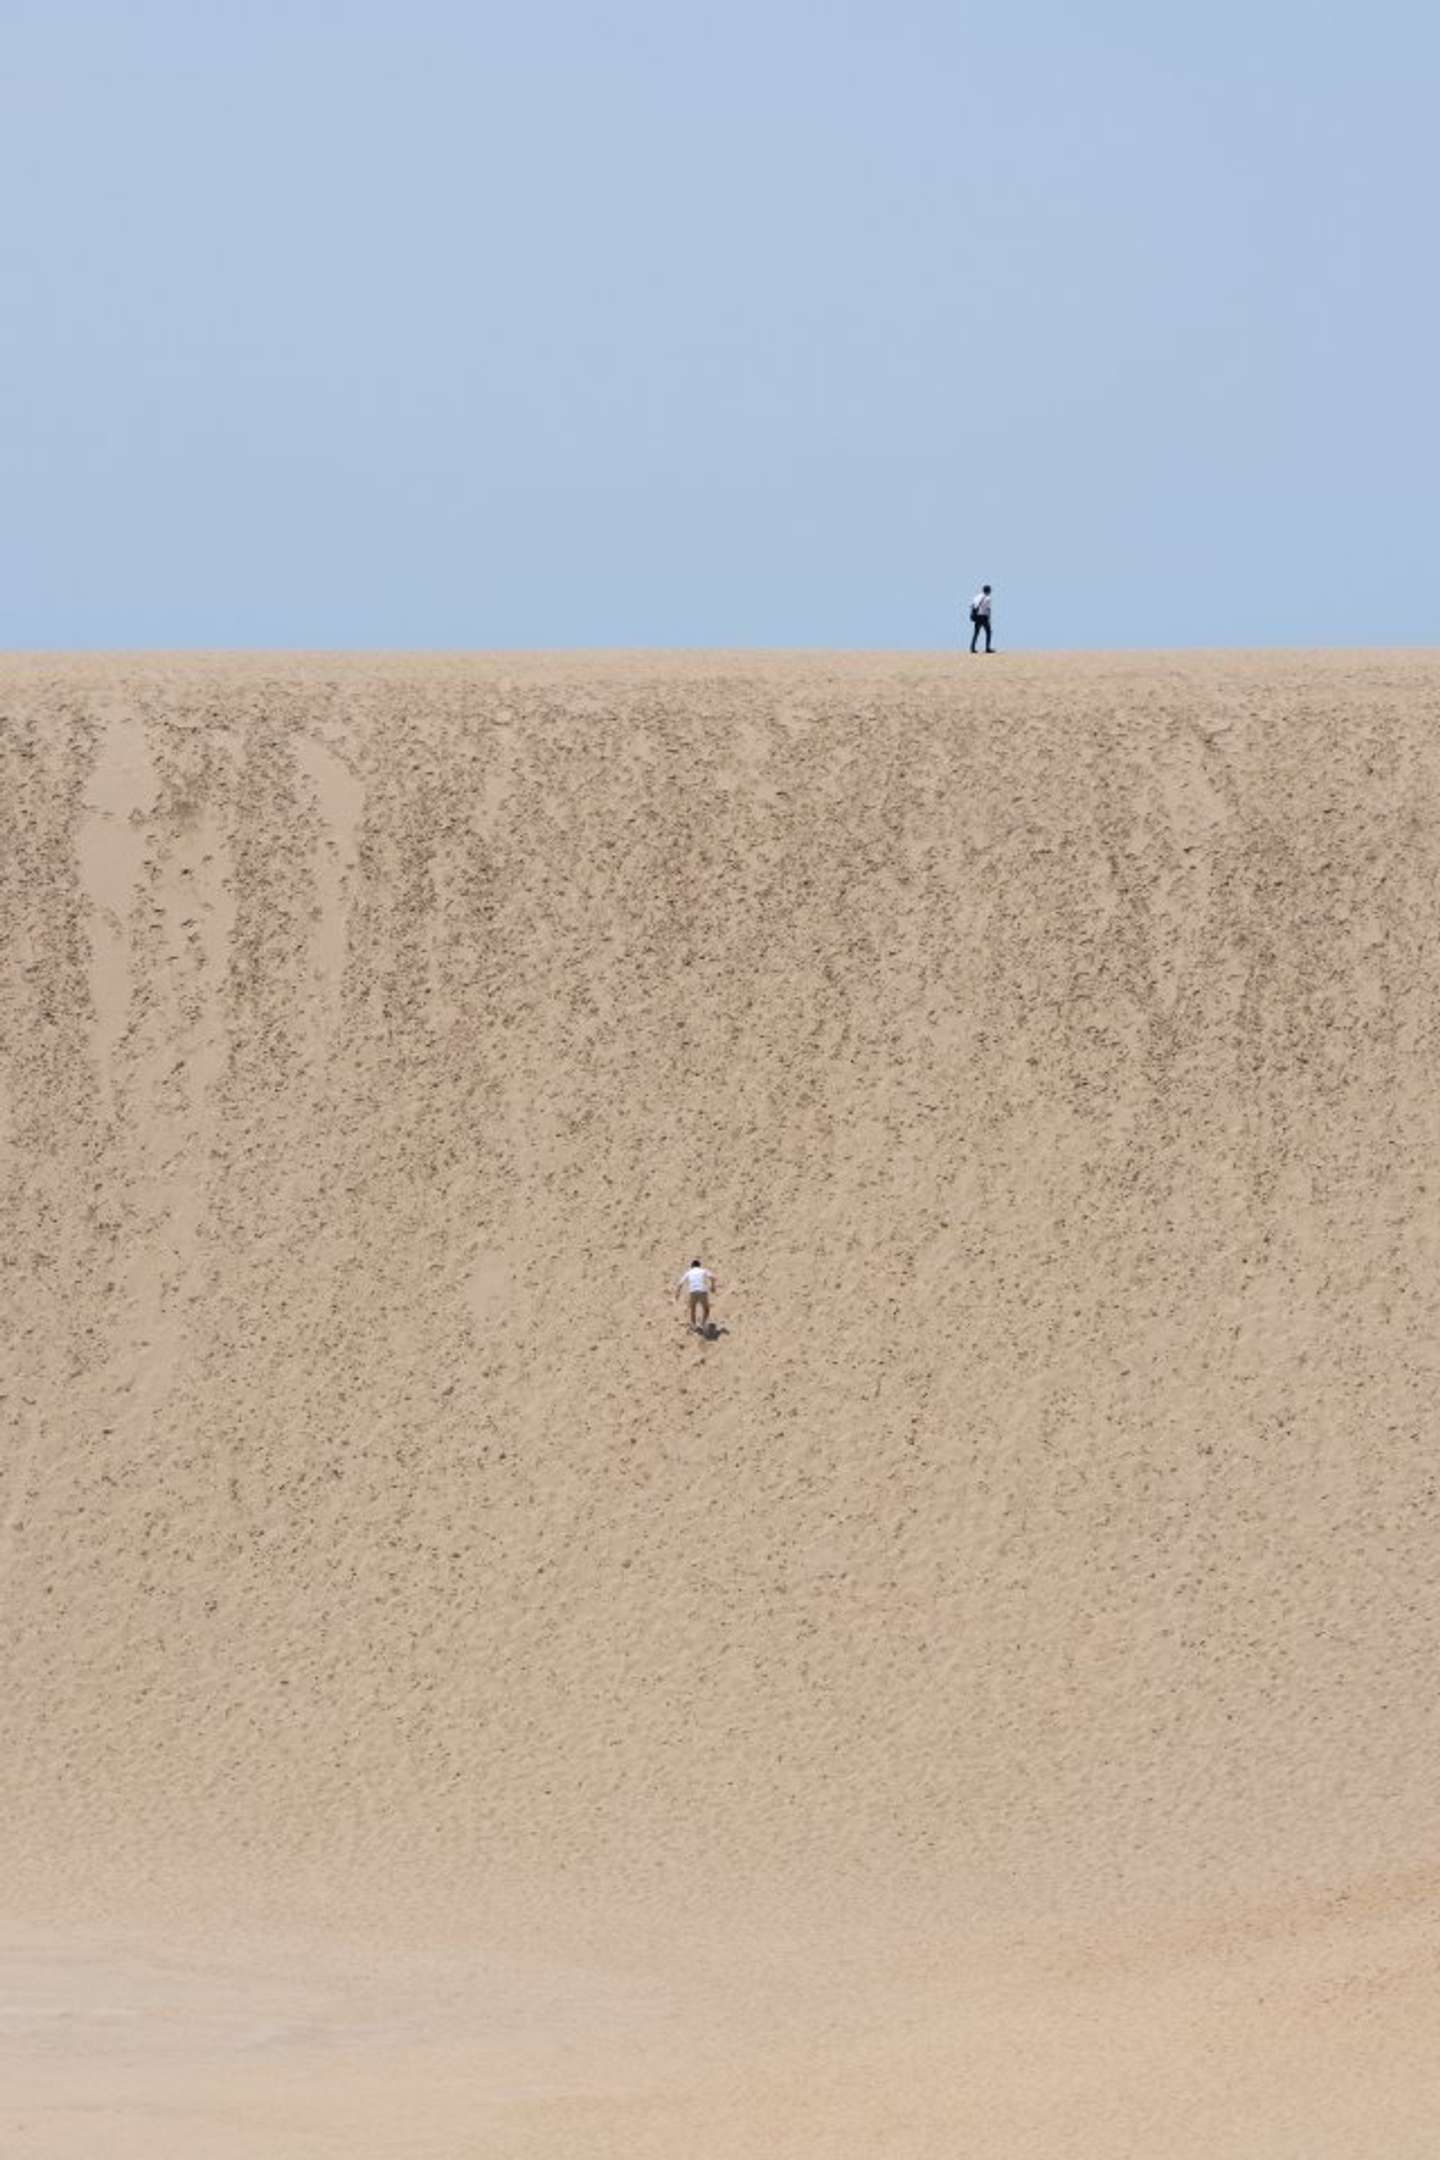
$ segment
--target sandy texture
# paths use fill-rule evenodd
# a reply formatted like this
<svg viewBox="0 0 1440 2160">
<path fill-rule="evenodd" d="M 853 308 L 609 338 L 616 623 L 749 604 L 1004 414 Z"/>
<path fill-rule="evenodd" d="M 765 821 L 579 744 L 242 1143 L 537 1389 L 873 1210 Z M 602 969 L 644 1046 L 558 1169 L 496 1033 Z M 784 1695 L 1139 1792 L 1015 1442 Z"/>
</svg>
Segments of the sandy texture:
<svg viewBox="0 0 1440 2160">
<path fill-rule="evenodd" d="M 1440 660 L 1424 657 L 25 659 L 0 663 L 4 1378 L 0 2153 L 47 2159 L 427 2160 L 1171 2160 L 1418 2160 L 1440 2149 L 1436 1398 L 1440 1149 Z M 688 1339 L 667 1288 L 693 1250 L 720 1271 L 719 1341 Z"/>
</svg>

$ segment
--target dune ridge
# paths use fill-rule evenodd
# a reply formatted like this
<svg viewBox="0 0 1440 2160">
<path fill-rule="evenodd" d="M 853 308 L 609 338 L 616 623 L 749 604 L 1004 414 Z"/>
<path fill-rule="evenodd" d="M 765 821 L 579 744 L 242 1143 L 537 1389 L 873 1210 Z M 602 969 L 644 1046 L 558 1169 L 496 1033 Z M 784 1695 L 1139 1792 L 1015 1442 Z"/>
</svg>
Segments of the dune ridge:
<svg viewBox="0 0 1440 2160">
<path fill-rule="evenodd" d="M 752 2155 L 1421 2155 L 1436 2143 L 1436 1472 L 1440 659 L 1399 655 L 12 656 L 0 664 L 5 1443 L 0 1488 L 4 1709 L 6 2151 L 79 2160 L 99 2114 L 116 2154 Z M 717 1342 L 688 1339 L 668 1289 L 693 1250 L 720 1272 Z"/>
</svg>

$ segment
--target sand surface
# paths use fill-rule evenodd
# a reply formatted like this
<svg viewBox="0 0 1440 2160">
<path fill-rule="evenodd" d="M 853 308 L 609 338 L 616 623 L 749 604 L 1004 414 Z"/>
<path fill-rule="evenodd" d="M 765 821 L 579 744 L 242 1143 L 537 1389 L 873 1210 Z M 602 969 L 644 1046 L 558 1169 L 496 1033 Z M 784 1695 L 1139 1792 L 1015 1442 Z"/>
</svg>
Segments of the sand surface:
<svg viewBox="0 0 1440 2160">
<path fill-rule="evenodd" d="M 0 663 L 4 1366 L 0 1468 L 0 2153 L 8 2160 L 989 2160 L 1429 2160 L 1440 2147 L 1440 1433 L 1440 658 L 1393 655 L 1080 657 L 14 658 Z M 719 1340 L 687 1338 L 668 1287 L 693 1250 L 720 1272 Z"/>
</svg>

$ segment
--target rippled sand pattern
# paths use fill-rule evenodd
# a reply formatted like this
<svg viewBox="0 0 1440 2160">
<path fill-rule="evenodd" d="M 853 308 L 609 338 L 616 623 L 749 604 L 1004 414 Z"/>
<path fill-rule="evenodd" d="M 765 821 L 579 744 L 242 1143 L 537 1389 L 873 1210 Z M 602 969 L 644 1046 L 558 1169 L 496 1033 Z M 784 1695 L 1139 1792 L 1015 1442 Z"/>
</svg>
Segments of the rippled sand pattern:
<svg viewBox="0 0 1440 2160">
<path fill-rule="evenodd" d="M 0 664 L 4 1372 L 0 1466 L 1 2154 L 37 2160 L 469 2160 L 1428 2160 L 1440 2148 L 1439 1699 L 1440 659 L 1385 656 L 8 659 Z M 719 1341 L 687 1338 L 668 1286 L 694 1250 L 720 1271 Z"/>
</svg>

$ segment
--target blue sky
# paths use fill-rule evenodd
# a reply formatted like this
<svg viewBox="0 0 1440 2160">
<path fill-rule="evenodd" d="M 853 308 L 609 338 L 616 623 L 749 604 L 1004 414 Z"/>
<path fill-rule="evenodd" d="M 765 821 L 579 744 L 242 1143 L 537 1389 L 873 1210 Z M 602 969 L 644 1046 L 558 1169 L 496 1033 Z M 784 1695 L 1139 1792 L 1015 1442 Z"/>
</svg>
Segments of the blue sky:
<svg viewBox="0 0 1440 2160">
<path fill-rule="evenodd" d="M 0 117 L 3 526 L 0 644 L 15 646 L 539 647 L 609 645 L 941 646 L 955 640 L 973 586 L 996 584 L 998 643 L 1033 647 L 1437 642 L 1437 13 L 1429 7 L 959 5 L 904 1 L 481 5 L 363 0 L 6 0 Z"/>
</svg>

